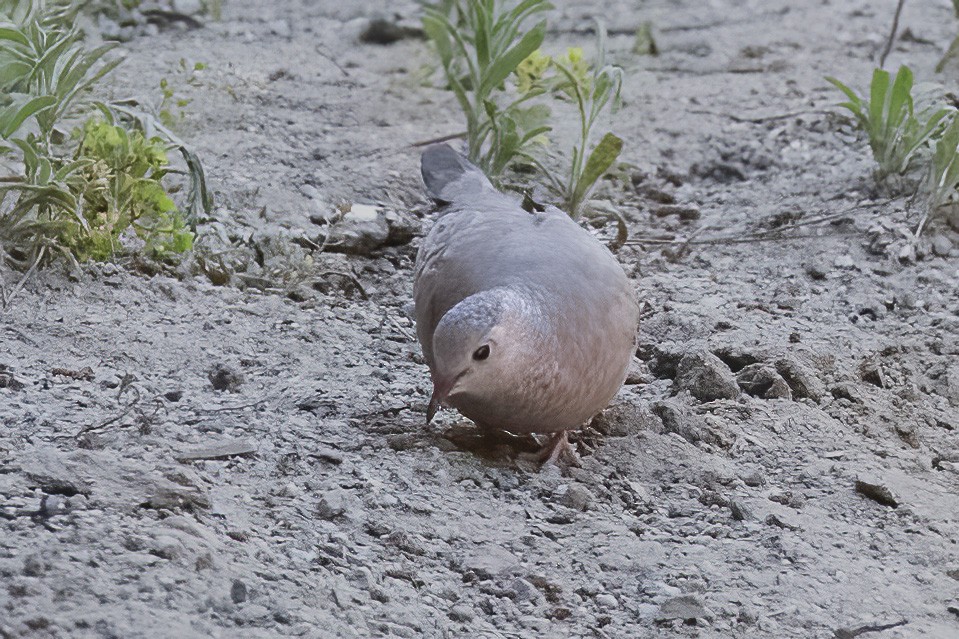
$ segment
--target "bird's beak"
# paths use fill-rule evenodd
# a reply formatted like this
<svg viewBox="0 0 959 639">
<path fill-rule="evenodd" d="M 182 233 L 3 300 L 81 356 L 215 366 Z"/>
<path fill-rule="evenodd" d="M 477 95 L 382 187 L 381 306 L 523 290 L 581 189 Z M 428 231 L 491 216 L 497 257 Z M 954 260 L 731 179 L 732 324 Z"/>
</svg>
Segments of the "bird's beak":
<svg viewBox="0 0 959 639">
<path fill-rule="evenodd" d="M 447 379 L 434 376 L 433 383 L 433 391 L 429 403 L 427 411 L 427 424 L 429 424 L 439 409 L 445 402 L 448 395 L 455 383 L 456 378 Z"/>
</svg>

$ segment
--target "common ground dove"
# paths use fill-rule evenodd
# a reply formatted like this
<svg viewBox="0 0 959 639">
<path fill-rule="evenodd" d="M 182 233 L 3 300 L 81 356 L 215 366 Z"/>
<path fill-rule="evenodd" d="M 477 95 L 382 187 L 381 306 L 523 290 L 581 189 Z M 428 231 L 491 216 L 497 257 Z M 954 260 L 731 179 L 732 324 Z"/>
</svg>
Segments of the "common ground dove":
<svg viewBox="0 0 959 639">
<path fill-rule="evenodd" d="M 427 416 L 428 423 L 442 404 L 454 407 L 485 431 L 501 429 L 515 434 L 546 433 L 551 435 L 541 458 L 554 460 L 569 447 L 565 431 L 580 427 L 607 405 L 622 385 L 633 353 L 638 317 L 636 295 L 622 268 L 607 248 L 556 207 L 530 214 L 510 197 L 496 190 L 482 172 L 448 145 L 429 147 L 422 156 L 422 175 L 429 195 L 446 207 L 419 249 L 415 268 L 414 293 L 417 333 L 434 385 Z"/>
</svg>

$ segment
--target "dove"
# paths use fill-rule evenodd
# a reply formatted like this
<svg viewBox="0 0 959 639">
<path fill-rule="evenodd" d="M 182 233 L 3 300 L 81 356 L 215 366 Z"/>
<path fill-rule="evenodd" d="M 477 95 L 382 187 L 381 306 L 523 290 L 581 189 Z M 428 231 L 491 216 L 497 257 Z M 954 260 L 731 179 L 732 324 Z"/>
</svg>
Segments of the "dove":
<svg viewBox="0 0 959 639">
<path fill-rule="evenodd" d="M 444 209 L 419 248 L 414 273 L 414 305 L 417 336 L 434 385 L 427 411 L 427 424 L 442 405 L 454 408 L 485 432 L 507 431 L 516 435 L 543 434 L 549 436 L 538 458 L 553 463 L 562 455 L 572 454 L 566 431 L 577 429 L 605 408 L 621 387 L 634 351 L 639 312 L 635 290 L 611 251 L 567 215 L 553 206 L 542 212 L 527 212 L 513 198 L 496 190 L 481 170 L 448 145 L 433 145 L 421 157 L 422 177 L 428 193 Z"/>
</svg>

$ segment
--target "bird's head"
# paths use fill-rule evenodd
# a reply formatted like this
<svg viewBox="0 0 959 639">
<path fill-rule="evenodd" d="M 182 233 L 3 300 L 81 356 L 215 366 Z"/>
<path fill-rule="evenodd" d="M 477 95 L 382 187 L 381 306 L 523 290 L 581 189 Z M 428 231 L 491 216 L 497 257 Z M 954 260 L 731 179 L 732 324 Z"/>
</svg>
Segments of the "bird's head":
<svg viewBox="0 0 959 639">
<path fill-rule="evenodd" d="M 528 303 L 517 293 L 505 288 L 498 288 L 472 295 L 451 308 L 438 323 L 433 336 L 433 365 L 432 369 L 433 389 L 427 415 L 428 424 L 441 405 L 459 397 L 466 398 L 472 403 L 496 400 L 516 374 L 513 370 L 527 359 L 531 346 L 530 314 Z"/>
</svg>

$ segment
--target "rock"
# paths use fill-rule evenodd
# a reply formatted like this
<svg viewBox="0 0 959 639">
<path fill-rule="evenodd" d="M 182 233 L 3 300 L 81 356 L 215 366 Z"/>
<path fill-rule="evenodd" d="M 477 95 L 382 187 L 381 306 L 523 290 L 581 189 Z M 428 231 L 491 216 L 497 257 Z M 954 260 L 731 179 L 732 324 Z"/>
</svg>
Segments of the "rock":
<svg viewBox="0 0 959 639">
<path fill-rule="evenodd" d="M 868 360 L 861 363 L 859 370 L 859 376 L 863 381 L 881 388 L 886 388 L 886 384 L 885 377 L 879 364 L 874 361 Z"/>
<path fill-rule="evenodd" d="M 506 593 L 509 598 L 516 602 L 531 601 L 535 601 L 539 599 L 541 595 L 534 585 L 527 580 L 519 577 L 512 580 L 507 587 Z"/>
<path fill-rule="evenodd" d="M 22 464 L 22 470 L 30 482 L 30 486 L 39 489 L 49 495 L 60 495 L 71 497 L 78 494 L 89 495 L 91 491 L 91 486 L 89 482 L 79 477 L 73 465 L 69 467 L 65 464 L 59 452 L 53 449 L 40 448 L 34 450 L 31 454 Z"/>
<path fill-rule="evenodd" d="M 800 530 L 800 526 L 794 523 L 784 516 L 775 514 L 768 514 L 764 521 L 766 524 L 787 530 L 796 531 Z"/>
<path fill-rule="evenodd" d="M 735 399 L 740 393 L 736 378 L 726 364 L 716 356 L 706 350 L 686 354 L 680 361 L 677 367 L 675 382 L 679 388 L 688 391 L 699 400 L 705 402 L 721 399 Z"/>
<path fill-rule="evenodd" d="M 411 535 L 404 531 L 393 531 L 386 536 L 385 543 L 399 550 L 404 553 L 416 556 L 425 556 L 427 552 L 423 542 L 423 537 Z"/>
<path fill-rule="evenodd" d="M 747 365 L 736 374 L 736 380 L 742 391 L 752 396 L 768 399 L 792 399 L 792 393 L 788 384 L 772 365 L 761 363 Z"/>
<path fill-rule="evenodd" d="M 155 481 L 149 495 L 141 505 L 145 507 L 160 510 L 174 510 L 183 509 L 189 511 L 210 508 L 210 501 L 206 494 L 194 486 L 183 486 L 162 478 Z"/>
<path fill-rule="evenodd" d="M 671 204 L 664 204 L 651 209 L 652 214 L 657 217 L 665 217 L 675 215 L 684 221 L 691 221 L 699 219 L 702 217 L 701 211 L 696 207 L 687 205 Z"/>
<path fill-rule="evenodd" d="M 245 381 L 243 373 L 223 363 L 216 363 L 208 373 L 208 378 L 213 386 L 214 390 L 220 391 L 237 392 Z"/>
<path fill-rule="evenodd" d="M 631 361 L 627 371 L 627 375 L 623 385 L 631 385 L 646 384 L 652 381 L 650 376 L 646 370 L 647 367 L 637 359 L 635 358 Z"/>
<path fill-rule="evenodd" d="M 667 204 L 671 205 L 676 203 L 676 199 L 673 194 L 656 187 L 650 184 L 644 184 L 640 183 L 636 189 L 637 194 L 648 200 L 662 204 Z"/>
<path fill-rule="evenodd" d="M 171 535 L 158 535 L 149 543 L 148 548 L 150 553 L 161 558 L 171 560 L 175 559 L 182 555 L 185 549 L 179 539 Z"/>
<path fill-rule="evenodd" d="M 805 273 L 812 279 L 818 281 L 822 281 L 826 279 L 829 271 L 828 267 L 824 264 L 820 262 L 812 262 L 805 265 Z"/>
<path fill-rule="evenodd" d="M 46 565 L 38 553 L 31 553 L 24 559 L 23 568 L 23 574 L 32 577 L 40 577 L 45 573 L 47 568 Z"/>
<path fill-rule="evenodd" d="M 335 489 L 329 491 L 321 497 L 316 509 L 317 515 L 323 519 L 331 520 L 344 515 L 347 509 L 349 498 L 347 491 L 340 489 Z"/>
<path fill-rule="evenodd" d="M 423 38 L 424 34 L 422 29 L 401 24 L 394 20 L 389 20 L 382 17 L 371 19 L 358 36 L 359 41 L 368 44 L 388 45 L 404 39 Z"/>
<path fill-rule="evenodd" d="M 178 13 L 190 16 L 197 15 L 203 12 L 204 4 L 202 0 L 172 0 L 171 6 L 172 10 Z"/>
<path fill-rule="evenodd" d="M 691 413 L 688 408 L 673 400 L 655 402 L 652 406 L 652 412 L 661 418 L 663 425 L 663 432 L 670 433 L 675 433 L 687 441 L 694 444 L 701 441 L 713 445 L 725 447 L 726 443 L 719 434 L 711 430 L 701 416 Z"/>
<path fill-rule="evenodd" d="M 666 622 L 674 620 L 680 620 L 686 623 L 694 623 L 699 619 L 709 620 L 713 617 L 707 610 L 697 596 L 686 594 L 671 598 L 662 603 L 655 618 L 657 622 Z"/>
<path fill-rule="evenodd" d="M 766 479 L 764 473 L 759 468 L 743 474 L 739 477 L 748 487 L 759 487 L 766 484 Z"/>
<path fill-rule="evenodd" d="M 15 378 L 11 370 L 6 365 L 0 364 L 0 388 L 5 388 L 16 391 L 17 390 L 21 390 L 25 385 Z"/>
<path fill-rule="evenodd" d="M 409 214 L 385 209 L 378 206 L 354 203 L 351 207 L 333 227 L 326 247 L 328 251 L 360 255 L 369 255 L 381 248 L 406 244 L 416 235 L 420 228 L 419 222 Z M 317 237 L 317 244 L 323 244 L 326 237 Z"/>
<path fill-rule="evenodd" d="M 595 598 L 596 603 L 600 606 L 607 609 L 619 608 L 619 603 L 615 596 L 608 593 L 600 593 Z"/>
<path fill-rule="evenodd" d="M 834 266 L 837 268 L 846 269 L 850 269 L 855 267 L 855 262 L 853 258 L 847 254 L 837 256 L 834 261 Z"/>
<path fill-rule="evenodd" d="M 888 487 L 879 480 L 875 478 L 858 478 L 855 483 L 855 491 L 881 504 L 894 508 L 899 507 L 899 500 Z"/>
<path fill-rule="evenodd" d="M 248 590 L 246 584 L 242 581 L 236 578 L 231 585 L 230 594 L 233 603 L 238 604 L 245 602 L 248 597 Z"/>
<path fill-rule="evenodd" d="M 236 456 L 245 456 L 255 453 L 257 449 L 253 443 L 245 439 L 228 439 L 211 443 L 204 446 L 179 453 L 175 455 L 175 459 L 183 463 L 200 460 L 208 460 L 225 459 Z"/>
<path fill-rule="evenodd" d="M 955 364 L 950 367 L 945 376 L 945 398 L 953 405 L 959 407 L 959 364 Z"/>
<path fill-rule="evenodd" d="M 625 402 L 620 404 L 616 404 L 608 408 L 594 418 L 590 426 L 606 436 L 613 437 L 624 437 L 643 431 L 661 432 L 662 428 L 661 420 L 651 412 L 648 406 L 643 403 Z"/>
<path fill-rule="evenodd" d="M 801 399 L 808 398 L 818 403 L 822 400 L 826 393 L 825 385 L 819 380 L 811 369 L 794 358 L 787 356 L 776 361 L 775 366 L 777 371 L 789 386 L 794 397 Z"/>
<path fill-rule="evenodd" d="M 510 572 L 519 566 L 519 561 L 515 555 L 499 546 L 492 544 L 481 544 L 462 559 L 462 569 L 467 572 L 472 572 L 480 579 L 489 579 Z"/>
<path fill-rule="evenodd" d="M 561 504 L 578 511 L 585 511 L 590 509 L 595 501 L 595 497 L 589 489 L 576 483 L 570 485 L 561 499 Z"/>
<path fill-rule="evenodd" d="M 953 247 L 953 242 L 947 237 L 941 233 L 932 238 L 931 243 L 932 252 L 936 255 L 942 257 L 949 257 Z"/>
<path fill-rule="evenodd" d="M 681 348 L 675 344 L 665 343 L 666 344 L 640 345 L 641 357 L 648 360 L 648 368 L 652 374 L 661 379 L 671 379 L 675 378 L 678 365 L 684 354 Z"/>
<path fill-rule="evenodd" d="M 750 509 L 741 501 L 737 499 L 729 499 L 729 506 L 732 518 L 737 521 L 744 521 L 754 519 L 753 515 Z"/>
<path fill-rule="evenodd" d="M 474 617 L 474 614 L 472 608 L 466 604 L 462 603 L 458 603 L 452 607 L 449 613 L 449 618 L 454 621 L 464 623 L 472 621 Z"/>
</svg>

